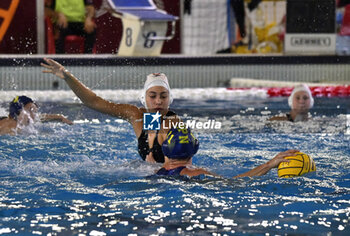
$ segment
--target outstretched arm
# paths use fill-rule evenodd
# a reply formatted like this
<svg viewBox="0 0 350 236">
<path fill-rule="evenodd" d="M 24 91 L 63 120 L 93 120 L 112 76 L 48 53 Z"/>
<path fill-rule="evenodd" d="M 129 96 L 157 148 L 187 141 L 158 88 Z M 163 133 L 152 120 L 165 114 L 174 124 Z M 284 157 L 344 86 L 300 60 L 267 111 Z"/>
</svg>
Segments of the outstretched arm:
<svg viewBox="0 0 350 236">
<path fill-rule="evenodd" d="M 249 171 L 239 175 L 238 175 L 233 178 L 246 177 L 260 176 L 264 175 L 272 169 L 278 167 L 278 165 L 282 162 L 290 162 L 286 159 L 284 159 L 284 157 L 291 156 L 295 156 L 295 153 L 299 151 L 300 150 L 288 150 L 284 152 L 281 152 L 274 157 L 274 158 L 267 162 Z"/>
<path fill-rule="evenodd" d="M 51 73 L 57 76 L 66 81 L 66 82 L 72 90 L 81 100 L 85 105 L 100 112 L 104 113 L 124 119 L 128 120 L 130 123 L 134 124 L 135 120 L 136 120 L 143 116 L 141 110 L 137 107 L 133 105 L 129 104 L 116 104 L 108 101 L 96 95 L 93 91 L 88 88 L 83 84 L 71 73 L 67 70 L 60 64 L 54 60 L 45 58 L 44 60 L 47 64 L 41 62 L 41 66 L 45 67 L 44 73 Z"/>
<path fill-rule="evenodd" d="M 44 122 L 57 121 L 67 124 L 71 125 L 74 123 L 62 115 L 60 114 L 42 114 L 40 118 L 41 121 Z"/>
</svg>

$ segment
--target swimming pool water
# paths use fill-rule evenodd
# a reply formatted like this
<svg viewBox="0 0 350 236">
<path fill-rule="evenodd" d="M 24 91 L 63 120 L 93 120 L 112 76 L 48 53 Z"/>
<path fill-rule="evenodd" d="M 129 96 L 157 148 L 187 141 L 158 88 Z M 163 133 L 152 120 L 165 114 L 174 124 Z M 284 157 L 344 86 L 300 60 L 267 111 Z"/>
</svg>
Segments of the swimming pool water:
<svg viewBox="0 0 350 236">
<path fill-rule="evenodd" d="M 247 99 L 236 101 L 211 100 L 207 101 L 175 100 L 175 111 L 185 118 L 202 120 L 213 119 L 222 122 L 222 129 L 209 131 L 195 130 L 200 143 L 200 148 L 193 161 L 195 165 L 204 167 L 224 177 L 220 178 L 171 179 L 153 176 L 154 171 L 159 168 L 159 164 L 149 164 L 140 160 L 137 151 L 137 144 L 132 128 L 127 122 L 97 113 L 77 103 L 39 103 L 42 112 L 57 112 L 65 114 L 76 123 L 72 126 L 56 123 L 36 124 L 18 136 L 0 136 L 0 234 L 37 235 L 180 235 L 283 235 L 287 234 L 302 235 L 350 235 L 350 153 L 349 110 L 350 98 L 331 99 L 327 98 L 317 99 L 315 106 L 319 109 L 311 111 L 314 120 L 304 123 L 269 123 L 265 121 L 271 115 L 286 111 L 286 98 L 264 99 Z M 292 148 L 299 149 L 313 157 L 317 165 L 317 172 L 297 178 L 287 179 L 278 179 L 276 169 L 264 176 L 250 179 L 229 179 L 234 176 L 265 162 L 281 151 Z M 7 107 L 4 102 L 1 107 Z"/>
</svg>

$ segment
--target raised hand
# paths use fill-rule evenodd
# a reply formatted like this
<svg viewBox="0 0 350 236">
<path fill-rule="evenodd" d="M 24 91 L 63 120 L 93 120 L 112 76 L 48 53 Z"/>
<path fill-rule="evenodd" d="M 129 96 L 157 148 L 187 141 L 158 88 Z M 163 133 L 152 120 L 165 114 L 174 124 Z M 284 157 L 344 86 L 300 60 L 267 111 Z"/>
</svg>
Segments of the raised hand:
<svg viewBox="0 0 350 236">
<path fill-rule="evenodd" d="M 88 18 L 86 18 L 84 25 L 84 30 L 88 33 L 92 33 L 96 27 L 96 25 L 92 19 Z"/>
<path fill-rule="evenodd" d="M 64 79 L 64 74 L 65 68 L 60 64 L 54 60 L 46 58 L 44 58 L 44 60 L 47 64 L 43 63 L 39 64 L 47 69 L 48 70 L 44 70 L 41 72 L 46 73 L 51 73 L 63 79 Z"/>
<path fill-rule="evenodd" d="M 58 16 L 57 23 L 60 28 L 67 28 L 68 24 L 68 21 L 66 16 L 62 13 L 58 13 Z"/>
</svg>

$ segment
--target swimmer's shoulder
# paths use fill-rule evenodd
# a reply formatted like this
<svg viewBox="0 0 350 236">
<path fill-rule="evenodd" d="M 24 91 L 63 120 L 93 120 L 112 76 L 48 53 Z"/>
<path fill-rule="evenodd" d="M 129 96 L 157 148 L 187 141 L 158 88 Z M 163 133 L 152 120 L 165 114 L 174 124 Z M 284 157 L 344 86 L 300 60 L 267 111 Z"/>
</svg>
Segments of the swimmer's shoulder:
<svg viewBox="0 0 350 236">
<path fill-rule="evenodd" d="M 139 118 L 143 116 L 144 111 L 145 113 L 145 108 L 139 107 L 133 104 L 120 103 L 116 103 L 101 98 L 98 102 L 96 102 L 92 105 L 86 105 L 89 107 L 99 111 L 103 113 L 111 115 L 120 118 L 130 121 L 132 121 Z"/>
<path fill-rule="evenodd" d="M 0 135 L 10 134 L 14 134 L 14 129 L 15 129 L 17 124 L 16 121 L 13 120 L 6 117 L 2 119 L 0 119 Z"/>
<path fill-rule="evenodd" d="M 274 116 L 268 119 L 268 121 L 288 121 L 289 120 L 287 115 L 285 113 L 282 117 L 282 115 L 276 116 Z"/>
<path fill-rule="evenodd" d="M 180 175 L 182 175 L 192 177 L 203 175 L 214 176 L 218 176 L 202 168 L 189 168 L 187 167 L 183 169 L 180 173 Z"/>
<path fill-rule="evenodd" d="M 1 117 L 0 120 L 0 127 L 3 126 L 8 126 L 12 124 L 12 123 L 15 124 L 16 124 L 16 120 L 15 122 L 14 120 L 7 117 Z"/>
</svg>

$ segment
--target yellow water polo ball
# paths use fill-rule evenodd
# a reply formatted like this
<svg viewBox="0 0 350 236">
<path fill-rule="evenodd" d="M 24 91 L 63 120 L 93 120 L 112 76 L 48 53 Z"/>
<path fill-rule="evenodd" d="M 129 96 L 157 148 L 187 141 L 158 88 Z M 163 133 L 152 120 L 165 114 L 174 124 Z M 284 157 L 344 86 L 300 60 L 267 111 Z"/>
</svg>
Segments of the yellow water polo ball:
<svg viewBox="0 0 350 236">
<path fill-rule="evenodd" d="M 295 156 L 291 156 L 283 158 L 289 160 L 289 162 L 283 162 L 279 164 L 278 169 L 278 176 L 282 178 L 287 178 L 299 176 L 303 175 L 303 174 L 316 171 L 316 166 L 314 161 L 310 156 L 306 154 L 301 152 L 297 152 Z"/>
</svg>

